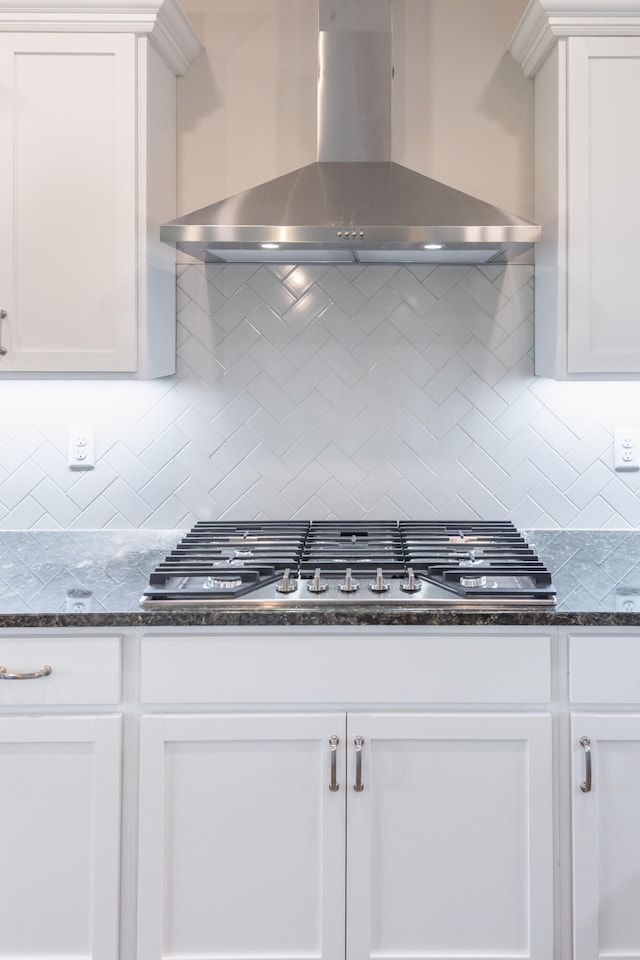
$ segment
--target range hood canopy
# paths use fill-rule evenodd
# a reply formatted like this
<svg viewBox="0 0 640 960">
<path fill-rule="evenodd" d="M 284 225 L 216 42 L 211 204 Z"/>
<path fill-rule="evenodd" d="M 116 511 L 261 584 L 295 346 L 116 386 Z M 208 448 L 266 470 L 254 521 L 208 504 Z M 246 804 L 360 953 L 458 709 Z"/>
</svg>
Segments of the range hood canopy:
<svg viewBox="0 0 640 960">
<path fill-rule="evenodd" d="M 201 260 L 219 262 L 424 262 L 447 263 L 532 262 L 532 245 L 540 238 L 541 227 L 391 161 L 392 0 L 319 0 L 318 161 L 161 226 L 161 239 Z"/>
</svg>

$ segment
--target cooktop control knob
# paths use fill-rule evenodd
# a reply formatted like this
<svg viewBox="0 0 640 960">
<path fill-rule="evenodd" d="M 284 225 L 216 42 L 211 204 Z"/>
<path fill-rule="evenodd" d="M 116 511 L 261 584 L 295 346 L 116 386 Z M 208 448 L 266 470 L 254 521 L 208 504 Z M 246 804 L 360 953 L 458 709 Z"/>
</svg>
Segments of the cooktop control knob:
<svg viewBox="0 0 640 960">
<path fill-rule="evenodd" d="M 413 568 L 409 567 L 407 570 L 407 578 L 401 582 L 401 590 L 407 593 L 414 593 L 420 591 L 422 586 L 421 581 L 416 579 Z"/>
<path fill-rule="evenodd" d="M 340 583 L 339 586 L 340 591 L 344 593 L 349 593 L 356 592 L 359 588 L 359 583 L 352 576 L 351 568 L 347 568 L 345 572 L 345 578 L 344 582 Z"/>
<path fill-rule="evenodd" d="M 316 568 L 313 579 L 307 583 L 307 590 L 312 593 L 321 593 L 326 591 L 328 587 L 328 583 L 326 581 L 322 581 L 321 576 L 321 568 Z"/>
<path fill-rule="evenodd" d="M 369 588 L 372 592 L 379 593 L 383 593 L 389 591 L 389 584 L 384 582 L 382 568 L 378 568 L 376 572 L 376 580 L 369 584 Z"/>
<path fill-rule="evenodd" d="M 277 592 L 284 594 L 288 594 L 296 591 L 298 587 L 298 581 L 290 576 L 290 568 L 285 569 L 281 582 L 277 583 L 275 588 Z"/>
</svg>

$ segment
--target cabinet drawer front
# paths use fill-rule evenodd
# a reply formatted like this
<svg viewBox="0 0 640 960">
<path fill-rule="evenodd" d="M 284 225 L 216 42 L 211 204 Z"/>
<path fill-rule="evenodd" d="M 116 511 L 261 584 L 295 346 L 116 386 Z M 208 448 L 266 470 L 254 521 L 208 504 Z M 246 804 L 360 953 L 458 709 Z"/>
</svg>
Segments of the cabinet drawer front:
<svg viewBox="0 0 640 960">
<path fill-rule="evenodd" d="M 576 703 L 617 703 L 640 704 L 640 632 L 622 635 L 572 635 L 569 639 L 569 659 L 570 701 Z"/>
<path fill-rule="evenodd" d="M 282 636 L 245 632 L 195 636 L 146 636 L 142 642 L 141 698 L 144 703 L 198 703 L 202 704 L 255 703 L 547 703 L 550 697 L 550 638 L 546 636 L 455 634 L 390 634 L 334 633 L 321 636 L 295 631 Z"/>
<path fill-rule="evenodd" d="M 0 664 L 9 678 L 0 679 L 0 705 L 115 704 L 121 699 L 121 638 L 117 636 L 86 637 L 0 638 Z M 44 667 L 51 667 L 49 673 Z"/>
</svg>

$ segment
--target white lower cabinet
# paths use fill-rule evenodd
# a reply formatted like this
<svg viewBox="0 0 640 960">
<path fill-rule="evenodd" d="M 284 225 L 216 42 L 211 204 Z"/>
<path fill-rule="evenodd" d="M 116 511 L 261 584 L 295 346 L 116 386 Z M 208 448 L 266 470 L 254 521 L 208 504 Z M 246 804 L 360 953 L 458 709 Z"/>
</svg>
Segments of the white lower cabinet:
<svg viewBox="0 0 640 960">
<path fill-rule="evenodd" d="M 0 822 L 2 826 L 2 849 L 0 871 L 0 959 L 67 960 L 113 960 L 118 956 L 121 724 L 119 716 L 1 716 L 0 721 Z"/>
<path fill-rule="evenodd" d="M 632 629 L 606 632 L 594 630 L 574 633 L 569 639 L 571 722 L 572 873 L 573 887 L 573 957 L 577 960 L 638 960 L 640 953 L 640 833 L 638 826 L 640 787 L 640 634 Z"/>
<path fill-rule="evenodd" d="M 430 958 L 532 958 L 549 960 L 553 951 L 551 772 L 551 724 L 549 716 L 520 714 L 470 714 L 358 713 L 348 715 L 349 768 L 354 768 L 354 740 L 362 736 L 363 793 L 353 791 L 354 775 L 347 777 L 347 954 L 348 960 Z"/>
<path fill-rule="evenodd" d="M 1 631 L 0 640 L 0 960 L 115 960 L 119 957 L 122 715 L 110 712 L 120 700 L 120 636 L 65 635 L 60 637 Z"/>
<path fill-rule="evenodd" d="M 344 952 L 344 866 L 345 798 L 344 770 L 336 771 L 341 790 L 330 791 L 330 737 L 339 737 L 340 766 L 344 768 L 344 715 L 326 714 L 266 714 L 171 716 L 144 716 L 141 722 L 141 752 L 138 959 L 238 957 L 335 957 Z"/>
<path fill-rule="evenodd" d="M 640 715 L 579 714 L 572 716 L 573 768 L 573 879 L 574 901 L 574 957 L 578 960 L 601 960 L 614 957 L 618 960 L 636 960 L 640 955 L 640 833 L 638 826 L 638 804 L 640 796 Z"/>
<path fill-rule="evenodd" d="M 326 712 L 145 715 L 141 722 L 141 750 L 138 960 L 209 958 L 350 958 L 525 958 L 549 960 L 553 950 L 551 755 L 550 716 L 518 713 Z"/>
<path fill-rule="evenodd" d="M 555 957 L 551 683 L 551 635 L 540 631 L 387 628 L 307 629 L 293 628 L 129 630 L 126 636 L 82 630 L 0 632 L 0 960 L 479 960 L 550 960 Z"/>
</svg>

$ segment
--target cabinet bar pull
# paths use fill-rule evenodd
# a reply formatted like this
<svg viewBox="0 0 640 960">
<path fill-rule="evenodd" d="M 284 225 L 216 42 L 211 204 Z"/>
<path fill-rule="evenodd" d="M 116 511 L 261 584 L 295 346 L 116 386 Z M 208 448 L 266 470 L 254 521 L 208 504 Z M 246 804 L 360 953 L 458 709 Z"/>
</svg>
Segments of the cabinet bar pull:
<svg viewBox="0 0 640 960">
<path fill-rule="evenodd" d="M 334 735 L 329 739 L 331 753 L 330 757 L 331 775 L 330 783 L 329 787 L 330 791 L 335 792 L 339 790 L 339 784 L 337 781 L 337 749 L 339 742 L 338 736 Z"/>
<path fill-rule="evenodd" d="M 6 355 L 8 351 L 6 347 L 2 345 L 1 340 L 0 341 L 0 356 Z M 0 320 L 6 319 L 7 315 L 7 311 L 4 309 L 0 309 Z"/>
<path fill-rule="evenodd" d="M 580 788 L 583 793 L 587 793 L 591 791 L 592 787 L 592 767 L 591 746 L 591 742 L 589 738 L 583 735 L 580 740 L 580 745 L 584 748 L 585 757 L 586 779 L 580 783 Z"/>
<path fill-rule="evenodd" d="M 362 780 L 362 747 L 364 743 L 364 738 L 359 735 L 354 738 L 354 743 L 356 751 L 356 772 L 354 788 L 355 792 L 362 792 L 364 788 Z"/>
<path fill-rule="evenodd" d="M 4 666 L 0 666 L 0 680 L 26 680 L 37 679 L 48 676 L 52 673 L 52 669 L 50 665 L 45 665 L 39 670 L 34 672 L 20 673 L 14 673 L 8 672 Z"/>
</svg>

